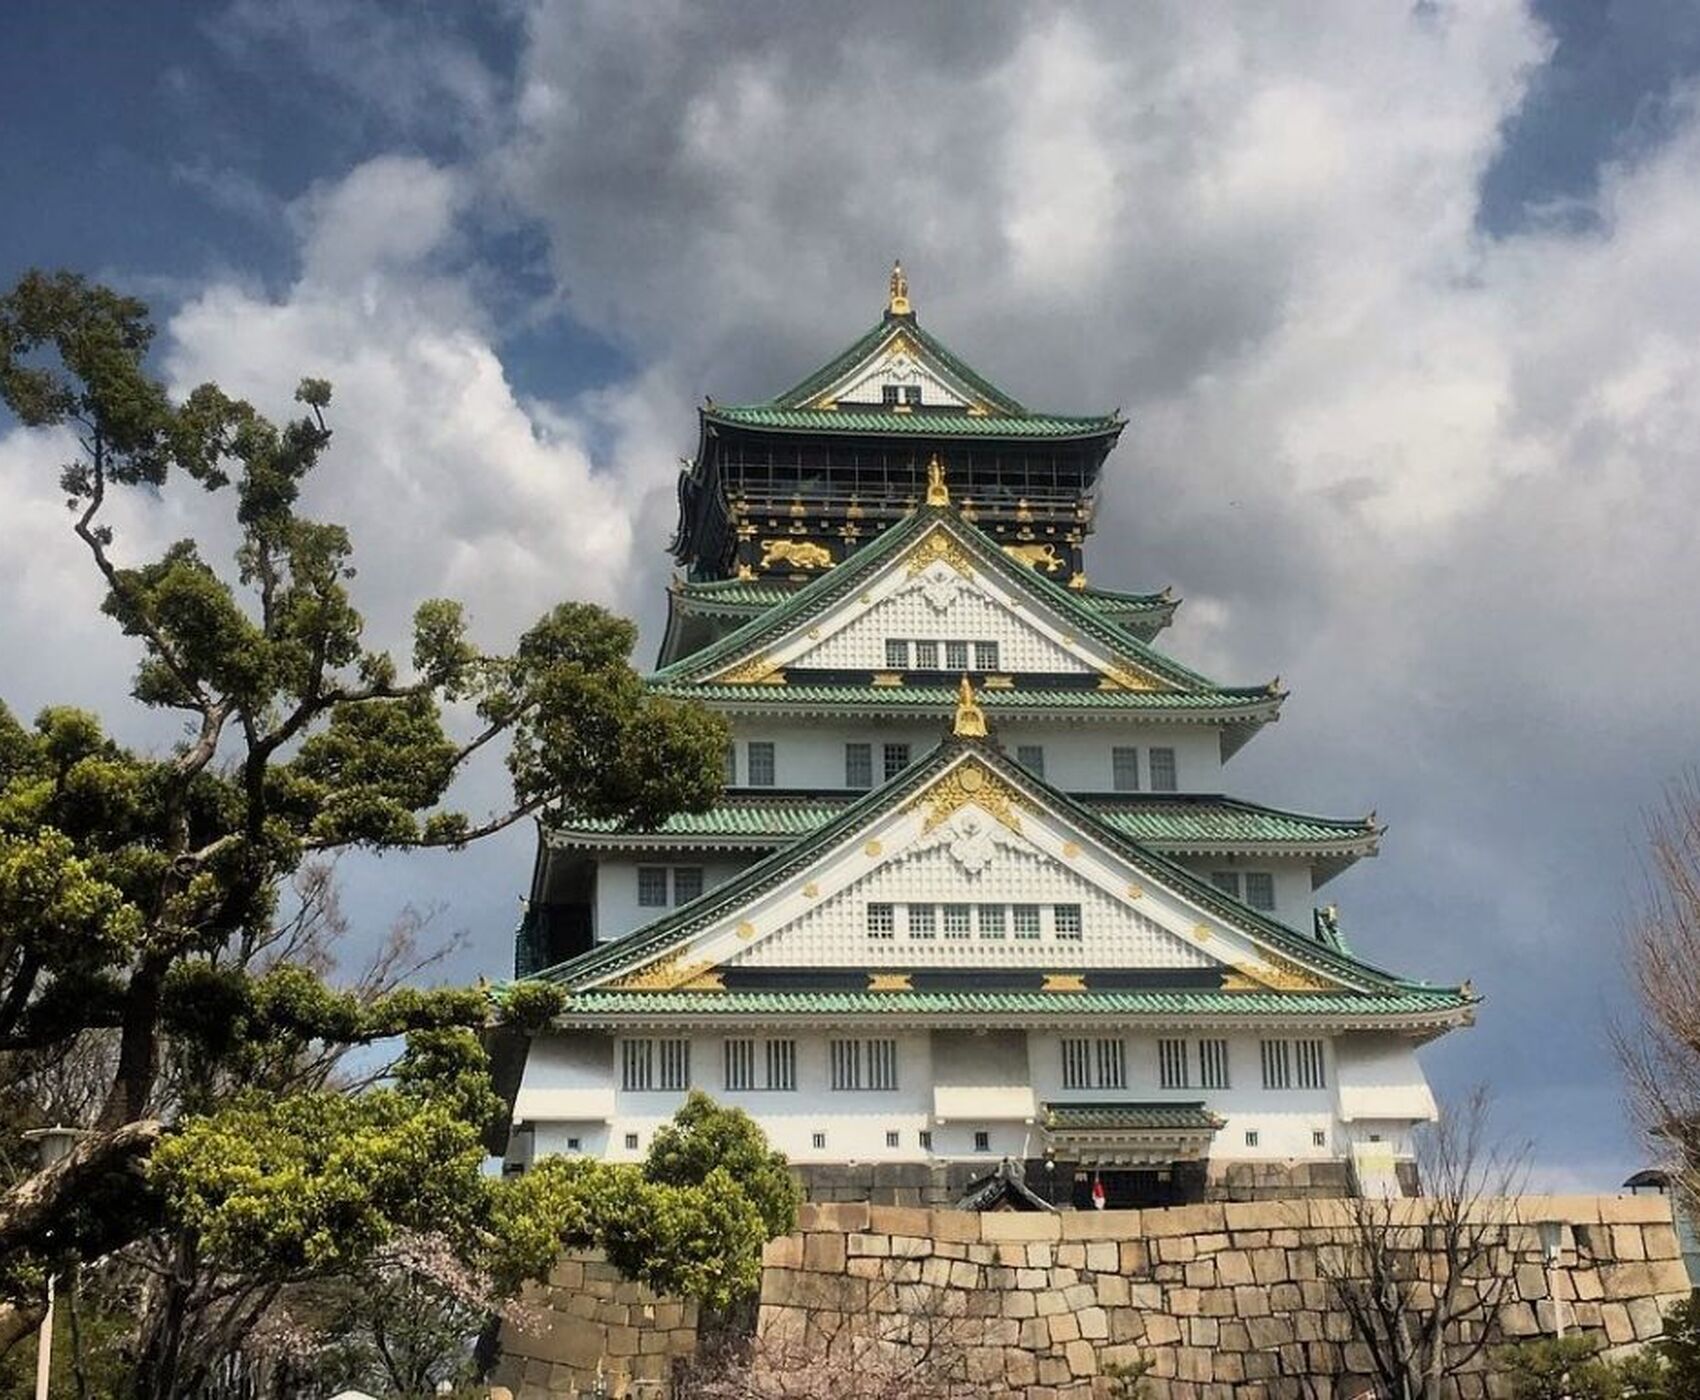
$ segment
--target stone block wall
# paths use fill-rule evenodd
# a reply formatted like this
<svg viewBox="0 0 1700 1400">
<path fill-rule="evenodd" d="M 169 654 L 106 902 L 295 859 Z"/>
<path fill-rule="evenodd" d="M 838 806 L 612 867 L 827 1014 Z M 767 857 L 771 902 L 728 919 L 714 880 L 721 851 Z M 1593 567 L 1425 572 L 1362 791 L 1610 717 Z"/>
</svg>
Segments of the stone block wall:
<svg viewBox="0 0 1700 1400">
<path fill-rule="evenodd" d="M 695 1354 L 699 1313 L 694 1302 L 659 1297 L 639 1284 L 626 1281 L 597 1253 L 568 1251 L 558 1260 L 546 1287 L 529 1287 L 501 1330 L 501 1359 L 493 1379 L 523 1399 L 598 1394 L 614 1397 L 664 1397 L 670 1395 L 669 1383 L 676 1361 Z"/>
<path fill-rule="evenodd" d="M 1364 1389 L 1370 1362 L 1317 1272 L 1317 1249 L 1350 1242 L 1348 1202 L 1319 1199 L 1197 1205 L 1147 1211 L 985 1215 L 860 1204 L 813 1204 L 803 1207 L 799 1233 L 768 1246 L 760 1315 L 761 1335 L 778 1354 L 823 1350 L 861 1364 L 924 1353 L 961 1376 L 968 1394 L 1041 1400 L 1108 1395 L 1105 1366 L 1144 1357 L 1153 1363 L 1152 1394 L 1162 1400 L 1353 1395 Z M 1503 1204 L 1494 1266 L 1512 1279 L 1499 1333 L 1508 1342 L 1552 1332 L 1559 1308 L 1566 1328 L 1596 1333 L 1612 1349 L 1656 1336 L 1664 1309 L 1689 1290 L 1666 1200 L 1659 1198 L 1529 1198 Z M 1504 1393 L 1480 1359 L 1449 1393 L 1465 1400 Z M 1542 1252 L 1537 1223 L 1562 1221 L 1560 1254 L 1549 1268 Z M 1419 1225 L 1431 1203 L 1413 1199 L 1397 1203 L 1401 1227 Z"/>
</svg>

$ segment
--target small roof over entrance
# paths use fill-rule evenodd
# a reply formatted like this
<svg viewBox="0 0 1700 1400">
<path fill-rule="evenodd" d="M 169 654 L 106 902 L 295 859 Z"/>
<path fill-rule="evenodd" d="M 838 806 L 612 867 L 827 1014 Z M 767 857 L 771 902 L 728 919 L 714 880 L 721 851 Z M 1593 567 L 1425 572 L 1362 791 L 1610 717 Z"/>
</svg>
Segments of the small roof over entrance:
<svg viewBox="0 0 1700 1400">
<path fill-rule="evenodd" d="M 1207 1156 L 1214 1136 L 1226 1121 L 1206 1109 L 1203 1103 L 1131 1102 L 1048 1103 L 1045 1124 L 1052 1149 L 1058 1156 L 1091 1167 L 1116 1167 L 1166 1166 L 1177 1161 L 1201 1160 Z"/>
</svg>

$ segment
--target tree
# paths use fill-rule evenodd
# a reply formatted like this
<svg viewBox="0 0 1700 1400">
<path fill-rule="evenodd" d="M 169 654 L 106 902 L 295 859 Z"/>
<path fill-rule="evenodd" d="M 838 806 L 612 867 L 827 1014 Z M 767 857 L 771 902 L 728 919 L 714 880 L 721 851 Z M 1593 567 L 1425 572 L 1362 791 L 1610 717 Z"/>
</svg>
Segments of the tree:
<svg viewBox="0 0 1700 1400">
<path fill-rule="evenodd" d="M 1692 1393 L 1668 1387 L 1664 1361 L 1653 1350 L 1616 1361 L 1599 1356 L 1600 1339 L 1581 1335 L 1534 1341 L 1498 1349 L 1494 1354 L 1495 1365 L 1510 1378 L 1513 1400 L 1669 1400 Z"/>
<path fill-rule="evenodd" d="M 347 530 L 301 511 L 301 490 L 331 442 L 328 383 L 302 380 L 299 417 L 279 426 L 209 383 L 175 403 L 146 365 L 154 330 L 143 304 L 70 274 L 28 274 L 0 300 L 0 399 L 27 428 L 70 430 L 77 447 L 58 475 L 76 537 L 106 589 L 102 610 L 140 650 L 132 698 L 183 719 L 184 740 L 164 756 L 124 747 L 88 712 L 50 707 L 27 728 L 0 705 L 0 1055 L 10 1078 L 93 1042 L 100 1090 L 72 1156 L 41 1173 L 14 1156 L 0 1201 L 0 1349 L 29 1330 L 44 1274 L 164 1230 L 179 1249 L 238 1263 L 250 1278 L 359 1265 L 362 1251 L 416 1223 L 423 1202 L 443 1211 L 449 1233 L 470 1243 L 493 1208 L 475 1183 L 478 1134 L 493 1109 L 473 1032 L 501 1014 L 481 991 L 395 989 L 377 998 L 331 988 L 311 965 L 242 956 L 278 929 L 283 891 L 307 862 L 343 851 L 464 847 L 552 803 L 635 827 L 712 802 L 727 730 L 712 714 L 648 695 L 628 661 L 635 629 L 595 606 L 553 607 L 504 653 L 479 648 L 457 603 L 437 598 L 417 606 L 407 664 L 368 643 L 350 589 L 353 553 Z M 237 541 L 231 568 L 220 571 L 194 539 L 178 540 L 154 559 L 124 560 L 105 510 L 115 491 L 199 488 L 228 502 Z M 327 1050 L 409 1036 L 400 1083 L 354 1098 L 289 1077 Z M 476 819 L 450 804 L 453 782 L 478 755 L 505 744 L 511 799 Z M 177 1394 L 187 1383 L 181 1327 L 165 1325 L 144 1350 L 142 1393 Z M 186 1306 L 201 1269 L 182 1253 L 161 1274 L 167 1316 Z M 328 1193 L 295 1205 L 231 1168 L 236 1160 Z M 474 717 L 468 734 L 454 734 L 444 719 L 447 705 Z"/>
<path fill-rule="evenodd" d="M 1358 1195 L 1342 1203 L 1346 1213 L 1344 1243 L 1318 1247 L 1317 1271 L 1370 1357 L 1380 1392 L 1392 1400 L 1440 1400 L 1447 1379 L 1474 1365 L 1491 1338 L 1510 1283 L 1510 1272 L 1501 1266 L 1512 1206 L 1526 1175 L 1526 1151 L 1504 1151 L 1488 1139 L 1487 1099 L 1480 1089 L 1458 1109 L 1446 1115 L 1424 1135 L 1417 1152 L 1417 1166 L 1425 1195 L 1419 1200 Z"/>
</svg>

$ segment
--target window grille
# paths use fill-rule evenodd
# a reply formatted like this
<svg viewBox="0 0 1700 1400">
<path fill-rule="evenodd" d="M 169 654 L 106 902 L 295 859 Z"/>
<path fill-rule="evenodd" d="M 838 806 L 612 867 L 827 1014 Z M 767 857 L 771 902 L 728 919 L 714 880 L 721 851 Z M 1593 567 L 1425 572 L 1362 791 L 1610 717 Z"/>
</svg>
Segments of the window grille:
<svg viewBox="0 0 1700 1400">
<path fill-rule="evenodd" d="M 971 906 L 964 904 L 947 904 L 943 907 L 943 934 L 946 939 L 961 940 L 971 937 Z"/>
<path fill-rule="evenodd" d="M 1126 1043 L 1119 1039 L 1099 1039 L 1095 1045 L 1098 1076 L 1096 1087 L 1107 1089 L 1124 1089 L 1127 1083 L 1126 1066 Z"/>
<path fill-rule="evenodd" d="M 1259 1146 L 1259 1134 L 1258 1130 L 1246 1130 L 1244 1137 L 1246 1146 L 1254 1148 Z"/>
<path fill-rule="evenodd" d="M 1305 1089 L 1321 1089 L 1326 1087 L 1325 1057 L 1324 1042 L 1320 1040 L 1299 1040 L 1294 1043 L 1298 1087 Z"/>
<path fill-rule="evenodd" d="M 622 1089 L 631 1092 L 651 1090 L 654 1086 L 654 1043 L 646 1039 L 622 1041 Z"/>
<path fill-rule="evenodd" d="M 1261 1044 L 1262 1079 L 1265 1090 L 1292 1088 L 1290 1044 L 1284 1040 L 1263 1040 Z"/>
<path fill-rule="evenodd" d="M 791 1039 L 768 1040 L 765 1045 L 766 1069 L 766 1088 L 771 1091 L 796 1091 L 796 1042 Z"/>
<path fill-rule="evenodd" d="M 862 1083 L 861 1041 L 856 1040 L 832 1040 L 830 1044 L 830 1058 L 831 1088 L 836 1091 L 861 1089 Z"/>
<path fill-rule="evenodd" d="M 634 1151 L 638 1149 L 639 1145 L 639 1135 L 636 1133 L 629 1133 L 625 1135 L 625 1146 L 628 1151 Z"/>
<path fill-rule="evenodd" d="M 690 1041 L 686 1039 L 664 1039 L 658 1042 L 659 1052 L 659 1087 L 663 1090 L 684 1090 L 689 1088 L 690 1078 Z"/>
<path fill-rule="evenodd" d="M 990 1148 L 989 1131 L 979 1130 L 974 1132 L 974 1151 L 979 1152 L 989 1152 Z"/>
<path fill-rule="evenodd" d="M 969 650 L 968 643 L 964 641 L 948 641 L 944 643 L 945 668 L 954 672 L 966 671 L 969 667 Z"/>
<path fill-rule="evenodd" d="M 1187 1043 L 1184 1039 L 1166 1039 L 1158 1039 L 1159 1084 L 1162 1089 L 1183 1089 L 1189 1087 Z"/>
<path fill-rule="evenodd" d="M 1156 792 L 1177 792 L 1177 775 L 1176 752 L 1172 747 L 1151 748 L 1148 752 L 1148 762 L 1151 791 Z"/>
<path fill-rule="evenodd" d="M 888 781 L 900 774 L 910 763 L 910 746 L 906 743 L 888 743 L 883 746 L 883 778 Z"/>
<path fill-rule="evenodd" d="M 885 642 L 885 656 L 886 666 L 891 669 L 904 670 L 909 668 L 910 649 L 908 640 L 888 638 Z"/>
<path fill-rule="evenodd" d="M 1091 1087 L 1091 1070 L 1090 1043 L 1086 1039 L 1062 1039 L 1062 1076 L 1064 1089 L 1085 1089 Z"/>
<path fill-rule="evenodd" d="M 923 1150 L 931 1151 L 932 1147 L 932 1134 L 930 1130 L 920 1130 L 918 1135 L 919 1145 Z"/>
<path fill-rule="evenodd" d="M 1038 905 L 1012 905 L 1012 921 L 1014 938 L 1026 940 L 1038 940 L 1041 935 L 1040 912 Z"/>
<path fill-rule="evenodd" d="M 892 1130 L 886 1132 L 885 1138 L 887 1148 L 892 1149 L 898 1148 L 900 1144 L 900 1135 L 898 1131 Z"/>
<path fill-rule="evenodd" d="M 1227 1039 L 1204 1039 L 1199 1041 L 1200 1086 L 1209 1089 L 1226 1089 L 1230 1087 Z"/>
<path fill-rule="evenodd" d="M 939 650 L 938 643 L 934 641 L 917 640 L 914 644 L 915 670 L 937 670 L 939 665 Z"/>
<path fill-rule="evenodd" d="M 1006 923 L 1004 906 L 995 904 L 981 904 L 978 909 L 979 934 L 982 939 L 1001 940 L 1005 937 Z"/>
<path fill-rule="evenodd" d="M 890 407 L 900 404 L 900 385 L 882 385 L 882 406 Z"/>
<path fill-rule="evenodd" d="M 980 641 L 974 643 L 975 668 L 984 672 L 997 670 L 999 665 L 999 647 L 997 641 Z"/>
<path fill-rule="evenodd" d="M 723 783 L 729 787 L 737 784 L 737 749 L 735 744 L 727 744 L 723 754 Z"/>
<path fill-rule="evenodd" d="M 1037 745 L 1017 745 L 1017 763 L 1038 778 L 1044 778 L 1045 772 L 1044 747 Z"/>
<path fill-rule="evenodd" d="M 932 940 L 936 934 L 936 914 L 935 907 L 931 905 L 910 905 L 907 909 L 909 937 L 918 940 Z"/>
<path fill-rule="evenodd" d="M 866 918 L 867 936 L 874 940 L 891 940 L 895 934 L 894 906 L 886 903 L 869 903 L 866 908 Z"/>
<path fill-rule="evenodd" d="M 1139 779 L 1138 750 L 1134 747 L 1117 746 L 1112 748 L 1112 779 L 1114 791 L 1139 791 Z"/>
<path fill-rule="evenodd" d="M 1262 911 L 1273 911 L 1276 906 L 1273 874 L 1269 872 L 1244 872 L 1244 892 L 1245 902 L 1253 908 Z"/>
<path fill-rule="evenodd" d="M 674 905 L 683 905 L 702 896 L 704 885 L 704 870 L 700 867 L 678 867 L 673 870 Z"/>
<path fill-rule="evenodd" d="M 731 1039 L 726 1041 L 724 1049 L 725 1089 L 729 1091 L 748 1091 L 754 1088 L 755 1041 L 751 1039 Z"/>
<path fill-rule="evenodd" d="M 1325 1147 L 1327 1144 L 1327 1137 L 1326 1130 L 1313 1130 L 1312 1139 L 1314 1147 Z"/>
<path fill-rule="evenodd" d="M 1081 906 L 1074 904 L 1062 904 L 1054 906 L 1053 913 L 1055 934 L 1060 941 L 1083 941 L 1083 932 Z"/>
<path fill-rule="evenodd" d="M 668 900 L 668 872 L 666 867 L 639 866 L 637 873 L 639 907 L 647 908 L 666 907 Z"/>
<path fill-rule="evenodd" d="M 872 746 L 868 743 L 847 743 L 845 747 L 845 784 L 847 788 L 864 790 L 873 787 Z"/>
<path fill-rule="evenodd" d="M 770 741 L 751 741 L 748 745 L 747 765 L 749 786 L 775 786 L 775 745 Z"/>
<path fill-rule="evenodd" d="M 1241 892 L 1240 876 L 1238 872 L 1230 871 L 1213 871 L 1210 875 L 1211 882 L 1217 890 L 1238 899 Z"/>
<path fill-rule="evenodd" d="M 567 1137 L 566 1147 L 568 1152 L 579 1152 L 581 1149 L 581 1139 L 577 1137 Z"/>
<path fill-rule="evenodd" d="M 812 1134 L 812 1146 L 814 1150 L 825 1150 L 827 1143 L 827 1138 L 825 1132 L 816 1132 Z"/>
<path fill-rule="evenodd" d="M 895 1039 L 874 1039 L 866 1042 L 867 1088 L 871 1090 L 895 1091 L 898 1087 L 897 1043 Z"/>
</svg>

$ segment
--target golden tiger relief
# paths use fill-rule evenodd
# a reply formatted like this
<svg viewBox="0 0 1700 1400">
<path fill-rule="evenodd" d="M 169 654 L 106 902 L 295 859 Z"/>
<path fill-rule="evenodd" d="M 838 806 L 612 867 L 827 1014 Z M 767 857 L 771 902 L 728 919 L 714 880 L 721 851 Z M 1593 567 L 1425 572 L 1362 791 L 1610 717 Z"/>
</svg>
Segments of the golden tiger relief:
<svg viewBox="0 0 1700 1400">
<path fill-rule="evenodd" d="M 834 561 L 829 550 L 822 546 L 808 541 L 785 539 L 764 539 L 762 543 L 764 552 L 760 562 L 763 568 L 779 564 L 788 564 L 795 568 L 804 570 L 829 568 Z"/>
<path fill-rule="evenodd" d="M 1004 552 L 1016 559 L 1048 574 L 1058 573 L 1064 566 L 1064 561 L 1057 553 L 1054 545 L 1046 544 L 1006 544 L 1002 546 Z"/>
</svg>

